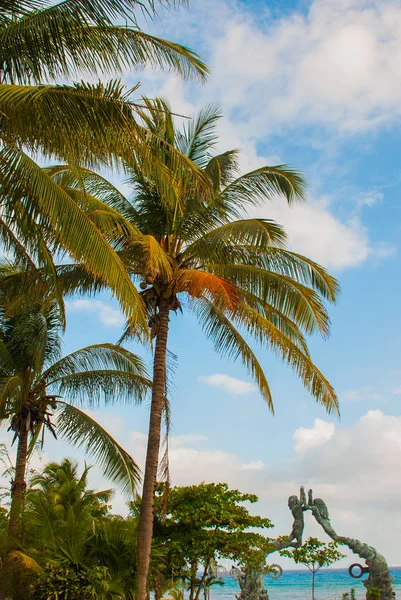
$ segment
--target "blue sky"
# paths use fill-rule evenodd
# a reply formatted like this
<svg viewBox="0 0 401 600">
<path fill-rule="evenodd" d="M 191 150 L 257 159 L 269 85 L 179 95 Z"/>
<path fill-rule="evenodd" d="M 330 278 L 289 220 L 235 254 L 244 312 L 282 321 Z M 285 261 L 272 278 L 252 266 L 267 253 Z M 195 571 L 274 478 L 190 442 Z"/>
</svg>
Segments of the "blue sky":
<svg viewBox="0 0 401 600">
<path fill-rule="evenodd" d="M 401 285 L 400 277 L 401 175 L 401 63 L 401 5 L 393 0 L 323 0 L 293 2 L 191 0 L 190 8 L 162 14 L 160 20 L 146 26 L 154 33 L 192 47 L 203 56 L 213 72 L 206 86 L 184 83 L 174 76 L 153 72 L 125 74 L 128 86 L 140 80 L 145 96 L 164 95 L 178 113 L 189 114 L 211 100 L 222 104 L 225 116 L 220 128 L 222 150 L 239 147 L 244 171 L 266 164 L 288 163 L 305 172 L 309 185 L 309 203 L 289 210 L 280 199 L 255 210 L 252 214 L 276 219 L 288 229 L 290 247 L 324 264 L 340 279 L 342 291 L 336 306 L 330 308 L 333 329 L 329 340 L 310 339 L 311 355 L 339 392 L 341 420 L 326 415 L 287 368 L 263 349 L 258 354 L 270 380 L 277 414 L 272 417 L 240 364 L 218 358 L 190 315 L 172 315 L 169 349 L 178 356 L 172 399 L 173 440 L 171 457 L 173 484 L 226 480 L 229 484 L 260 495 L 260 513 L 273 519 L 277 535 L 289 532 L 291 524 L 285 500 L 302 484 L 313 486 L 317 495 L 326 499 L 339 533 L 364 539 L 386 554 L 392 564 L 400 563 L 396 550 L 401 532 L 401 516 L 399 512 L 401 453 L 401 331 L 399 313 Z M 117 340 L 122 328 L 117 306 L 106 294 L 95 298 L 69 302 L 65 352 L 92 343 Z M 99 411 L 99 417 L 140 461 L 143 457 L 148 407 L 115 407 Z M 48 443 L 46 457 L 79 456 L 61 444 Z M 308 533 L 321 535 L 312 522 L 308 522 Z M 94 470 L 94 482 L 100 486 L 100 477 Z"/>
</svg>

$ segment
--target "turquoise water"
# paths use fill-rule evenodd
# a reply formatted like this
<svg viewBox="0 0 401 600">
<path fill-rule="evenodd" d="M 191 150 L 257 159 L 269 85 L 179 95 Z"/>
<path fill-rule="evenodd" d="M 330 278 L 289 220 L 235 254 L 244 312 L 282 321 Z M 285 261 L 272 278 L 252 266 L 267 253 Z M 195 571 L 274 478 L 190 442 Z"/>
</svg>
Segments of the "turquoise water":
<svg viewBox="0 0 401 600">
<path fill-rule="evenodd" d="M 357 600 L 365 600 L 365 589 L 361 579 L 357 580 L 350 577 L 347 569 L 322 569 L 316 574 L 315 585 L 315 600 L 341 600 L 342 594 L 350 590 L 352 586 L 355 590 Z M 268 591 L 270 600 L 309 600 L 311 596 L 310 590 L 311 582 L 311 573 L 306 569 L 293 571 L 288 570 L 284 572 L 281 578 L 277 580 L 273 580 L 266 575 L 265 579 L 265 586 Z M 227 577 L 223 586 L 216 586 L 211 589 L 210 600 L 235 600 L 235 595 L 240 593 L 238 583 Z M 401 568 L 391 569 L 396 597 L 401 600 Z"/>
</svg>

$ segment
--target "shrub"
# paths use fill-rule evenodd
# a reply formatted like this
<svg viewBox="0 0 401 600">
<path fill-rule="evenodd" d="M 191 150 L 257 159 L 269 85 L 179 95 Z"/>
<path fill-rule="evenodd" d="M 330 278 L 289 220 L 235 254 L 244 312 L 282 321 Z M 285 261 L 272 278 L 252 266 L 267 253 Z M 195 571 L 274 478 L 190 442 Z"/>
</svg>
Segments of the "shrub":
<svg viewBox="0 0 401 600">
<path fill-rule="evenodd" d="M 32 591 L 31 600 L 106 600 L 108 593 L 110 577 L 107 568 L 103 567 L 95 567 L 89 570 L 82 570 L 78 571 L 71 567 L 54 563 L 49 563 L 38 577 L 36 581 L 32 586 Z"/>
</svg>

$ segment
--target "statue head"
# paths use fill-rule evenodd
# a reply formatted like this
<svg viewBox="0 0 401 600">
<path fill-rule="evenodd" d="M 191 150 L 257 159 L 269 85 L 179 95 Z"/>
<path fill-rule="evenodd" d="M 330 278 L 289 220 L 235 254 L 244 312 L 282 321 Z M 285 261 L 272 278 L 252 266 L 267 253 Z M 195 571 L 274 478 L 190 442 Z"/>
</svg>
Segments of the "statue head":
<svg viewBox="0 0 401 600">
<path fill-rule="evenodd" d="M 291 509 L 299 503 L 298 497 L 295 495 L 293 495 L 288 498 L 288 507 Z"/>
<path fill-rule="evenodd" d="M 319 498 L 314 499 L 314 504 L 318 509 L 320 514 L 323 518 L 327 519 L 329 518 L 329 514 L 327 506 L 323 500 Z"/>
</svg>

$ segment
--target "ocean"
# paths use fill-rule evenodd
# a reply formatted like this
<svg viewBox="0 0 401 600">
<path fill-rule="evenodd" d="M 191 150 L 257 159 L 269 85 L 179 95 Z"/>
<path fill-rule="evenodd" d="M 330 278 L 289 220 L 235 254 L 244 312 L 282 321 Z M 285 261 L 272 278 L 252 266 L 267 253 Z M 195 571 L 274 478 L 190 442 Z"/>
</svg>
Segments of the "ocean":
<svg viewBox="0 0 401 600">
<path fill-rule="evenodd" d="M 365 600 L 365 588 L 362 581 L 365 577 L 361 579 L 352 579 L 347 569 L 321 569 L 315 576 L 315 600 L 341 600 L 343 592 L 350 592 L 351 587 L 355 589 L 357 600 Z M 265 586 L 269 595 L 269 600 L 309 600 L 311 596 L 311 572 L 307 568 L 300 570 L 286 570 L 280 579 L 274 580 L 265 575 Z M 210 600 L 235 600 L 235 596 L 240 592 L 238 583 L 227 576 L 223 586 L 213 586 L 210 593 Z M 396 597 L 401 600 L 401 567 L 391 569 Z"/>
</svg>

